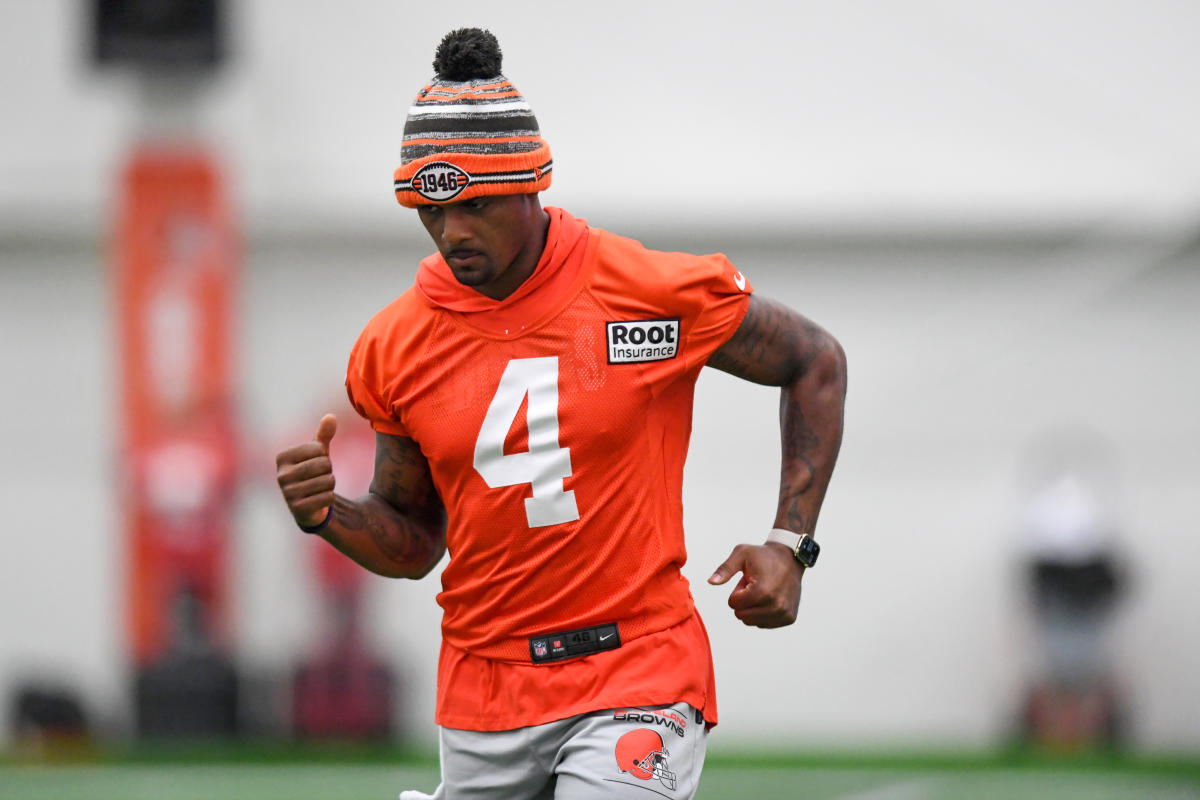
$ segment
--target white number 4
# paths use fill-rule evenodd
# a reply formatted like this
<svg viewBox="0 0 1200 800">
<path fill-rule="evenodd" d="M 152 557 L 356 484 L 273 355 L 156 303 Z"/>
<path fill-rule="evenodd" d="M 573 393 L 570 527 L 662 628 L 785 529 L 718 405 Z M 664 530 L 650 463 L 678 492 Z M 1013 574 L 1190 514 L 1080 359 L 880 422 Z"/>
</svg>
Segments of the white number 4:
<svg viewBox="0 0 1200 800">
<path fill-rule="evenodd" d="M 537 527 L 564 523 L 579 519 L 579 515 L 573 491 L 564 491 L 563 479 L 571 475 L 570 451 L 559 446 L 558 395 L 558 357 L 512 359 L 507 365 L 488 408 L 475 444 L 474 467 L 490 488 L 532 484 L 532 496 L 524 500 L 529 527 Z M 510 454 L 503 453 L 505 440 L 527 394 L 528 451 Z"/>
</svg>

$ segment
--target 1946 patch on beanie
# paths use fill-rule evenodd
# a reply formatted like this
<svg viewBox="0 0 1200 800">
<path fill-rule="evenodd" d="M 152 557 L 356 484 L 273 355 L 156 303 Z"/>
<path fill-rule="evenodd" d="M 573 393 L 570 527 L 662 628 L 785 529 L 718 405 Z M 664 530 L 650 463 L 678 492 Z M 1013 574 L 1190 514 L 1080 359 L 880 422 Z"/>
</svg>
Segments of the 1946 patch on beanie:
<svg viewBox="0 0 1200 800">
<path fill-rule="evenodd" d="M 489 31 L 466 27 L 447 34 L 440 43 L 434 61 L 435 77 L 419 92 L 408 113 L 404 128 L 400 167 L 393 172 L 396 199 L 406 207 L 459 201 L 482 195 L 534 193 L 550 187 L 552 162 L 549 146 L 541 136 L 537 120 L 525 99 L 501 72 L 502 55 L 497 40 Z"/>
</svg>

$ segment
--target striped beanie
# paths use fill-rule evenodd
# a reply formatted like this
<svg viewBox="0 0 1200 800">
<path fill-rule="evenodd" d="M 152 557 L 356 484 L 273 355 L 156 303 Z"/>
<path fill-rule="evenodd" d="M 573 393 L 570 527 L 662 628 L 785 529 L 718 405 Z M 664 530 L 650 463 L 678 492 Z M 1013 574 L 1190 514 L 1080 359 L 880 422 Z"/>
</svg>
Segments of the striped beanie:
<svg viewBox="0 0 1200 800">
<path fill-rule="evenodd" d="M 548 143 L 541 137 L 537 120 L 525 99 L 500 72 L 502 55 L 497 40 L 489 31 L 466 27 L 447 34 L 439 45 L 433 65 L 437 74 L 419 93 L 410 108 L 404 128 L 400 167 L 393 172 L 396 198 L 405 207 L 461 201 L 475 196 L 534 193 L 550 187 L 552 161 Z"/>
</svg>

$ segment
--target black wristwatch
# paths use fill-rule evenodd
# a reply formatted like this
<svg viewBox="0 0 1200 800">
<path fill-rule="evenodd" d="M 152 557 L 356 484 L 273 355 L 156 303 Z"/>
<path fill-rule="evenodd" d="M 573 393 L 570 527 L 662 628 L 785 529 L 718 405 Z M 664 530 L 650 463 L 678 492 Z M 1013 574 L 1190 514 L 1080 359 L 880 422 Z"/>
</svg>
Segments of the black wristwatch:
<svg viewBox="0 0 1200 800">
<path fill-rule="evenodd" d="M 790 550 L 797 561 L 808 569 L 814 566 L 820 552 L 820 545 L 808 534 L 799 534 L 783 529 L 775 528 L 767 535 L 767 541 L 785 545 Z"/>
</svg>

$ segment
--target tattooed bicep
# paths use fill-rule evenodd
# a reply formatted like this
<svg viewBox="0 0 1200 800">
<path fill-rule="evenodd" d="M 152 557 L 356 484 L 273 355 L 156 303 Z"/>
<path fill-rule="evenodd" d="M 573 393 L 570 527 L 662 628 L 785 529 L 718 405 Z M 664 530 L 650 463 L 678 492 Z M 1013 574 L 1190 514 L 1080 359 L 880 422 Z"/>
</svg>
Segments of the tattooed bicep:
<svg viewBox="0 0 1200 800">
<path fill-rule="evenodd" d="M 805 372 L 815 356 L 831 339 L 821 327 L 782 304 L 756 295 L 750 295 L 748 310 L 739 327 L 730 339 L 713 353 L 706 365 L 747 380 L 766 385 L 784 385 Z"/>
<path fill-rule="evenodd" d="M 396 509 L 410 513 L 433 512 L 441 513 L 442 505 L 434 487 L 428 462 L 416 441 L 409 438 L 377 432 L 374 475 L 370 491 L 380 496 Z"/>
</svg>

